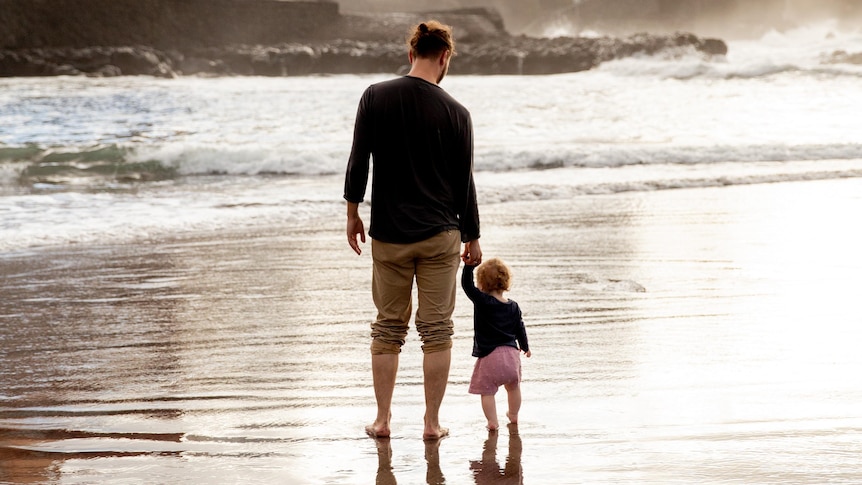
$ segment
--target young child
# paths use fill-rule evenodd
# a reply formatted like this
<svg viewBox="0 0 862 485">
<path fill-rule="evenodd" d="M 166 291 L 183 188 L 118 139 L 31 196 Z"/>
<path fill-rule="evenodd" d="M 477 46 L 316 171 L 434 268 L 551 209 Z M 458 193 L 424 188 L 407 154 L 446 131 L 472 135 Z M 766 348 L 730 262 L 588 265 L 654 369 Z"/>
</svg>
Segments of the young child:
<svg viewBox="0 0 862 485">
<path fill-rule="evenodd" d="M 529 359 L 531 355 L 520 308 L 515 301 L 503 297 L 503 293 L 510 289 L 511 274 L 509 269 L 500 259 L 494 258 L 479 265 L 476 272 L 478 288 L 474 285 L 473 276 L 475 266 L 465 265 L 462 274 L 462 286 L 466 294 L 474 304 L 474 342 L 472 355 L 477 358 L 469 389 L 470 394 L 479 394 L 489 430 L 493 431 L 499 428 L 496 410 L 495 395 L 501 385 L 505 387 L 508 397 L 508 410 L 506 414 L 512 424 L 517 424 L 521 400 L 520 382 L 521 376 L 520 349 Z"/>
</svg>

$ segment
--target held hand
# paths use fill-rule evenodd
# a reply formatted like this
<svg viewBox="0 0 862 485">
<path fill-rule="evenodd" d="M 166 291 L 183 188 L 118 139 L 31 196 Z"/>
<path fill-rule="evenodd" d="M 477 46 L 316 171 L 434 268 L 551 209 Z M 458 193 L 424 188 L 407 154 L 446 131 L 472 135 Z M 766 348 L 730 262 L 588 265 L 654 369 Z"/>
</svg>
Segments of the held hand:
<svg viewBox="0 0 862 485">
<path fill-rule="evenodd" d="M 358 236 L 362 243 L 366 242 L 363 220 L 357 215 L 353 216 L 349 215 L 347 219 L 347 225 L 346 230 L 348 243 L 357 255 L 361 255 L 362 250 L 361 249 L 357 237 Z"/>
<path fill-rule="evenodd" d="M 464 249 L 461 256 L 463 262 L 468 265 L 474 266 L 480 264 L 482 261 L 482 253 L 479 240 L 477 239 L 464 243 Z"/>
</svg>

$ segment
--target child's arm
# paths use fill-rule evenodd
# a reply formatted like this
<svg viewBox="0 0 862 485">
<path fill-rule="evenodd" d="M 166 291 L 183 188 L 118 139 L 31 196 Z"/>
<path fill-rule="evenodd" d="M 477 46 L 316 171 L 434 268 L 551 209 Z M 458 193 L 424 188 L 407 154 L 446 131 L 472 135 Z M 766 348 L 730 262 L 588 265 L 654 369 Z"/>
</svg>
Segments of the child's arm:
<svg viewBox="0 0 862 485">
<path fill-rule="evenodd" d="M 481 291 L 476 288 L 474 283 L 473 274 L 476 266 L 464 264 L 461 281 L 462 287 L 468 297 L 474 302 L 482 295 Z"/>
</svg>

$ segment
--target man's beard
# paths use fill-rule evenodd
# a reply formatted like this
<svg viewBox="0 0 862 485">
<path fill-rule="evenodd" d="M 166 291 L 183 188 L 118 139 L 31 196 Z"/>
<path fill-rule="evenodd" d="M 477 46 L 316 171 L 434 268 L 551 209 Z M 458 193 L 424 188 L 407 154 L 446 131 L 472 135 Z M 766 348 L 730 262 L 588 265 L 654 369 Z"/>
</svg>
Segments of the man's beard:
<svg viewBox="0 0 862 485">
<path fill-rule="evenodd" d="M 437 84 L 438 84 L 442 81 L 446 74 L 448 73 L 449 64 L 448 61 L 446 65 L 444 68 L 441 72 L 439 76 L 438 75 Z"/>
</svg>

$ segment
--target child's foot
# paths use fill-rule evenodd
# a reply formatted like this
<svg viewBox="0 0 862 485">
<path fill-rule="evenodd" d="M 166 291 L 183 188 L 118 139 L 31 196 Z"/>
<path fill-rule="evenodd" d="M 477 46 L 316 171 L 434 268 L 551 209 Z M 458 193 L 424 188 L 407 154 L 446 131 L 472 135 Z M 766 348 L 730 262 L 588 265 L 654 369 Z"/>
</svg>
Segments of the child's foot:
<svg viewBox="0 0 862 485">
<path fill-rule="evenodd" d="M 509 420 L 511 424 L 518 424 L 518 416 L 519 415 L 508 412 L 507 411 L 506 415 Z"/>
<path fill-rule="evenodd" d="M 497 431 L 499 428 L 499 423 L 497 422 L 491 422 L 489 421 L 486 427 L 487 430 L 490 431 Z"/>
</svg>

